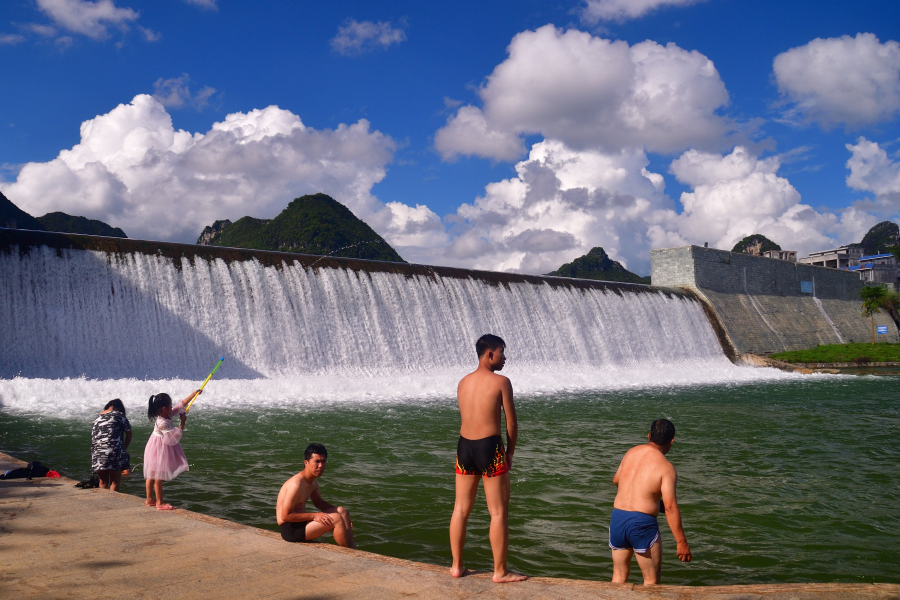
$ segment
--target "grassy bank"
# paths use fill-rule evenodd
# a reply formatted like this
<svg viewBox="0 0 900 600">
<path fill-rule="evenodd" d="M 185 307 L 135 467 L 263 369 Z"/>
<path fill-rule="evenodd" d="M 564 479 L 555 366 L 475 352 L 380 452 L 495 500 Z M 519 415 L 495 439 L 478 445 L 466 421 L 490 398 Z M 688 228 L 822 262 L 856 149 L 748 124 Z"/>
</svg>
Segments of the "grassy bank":
<svg viewBox="0 0 900 600">
<path fill-rule="evenodd" d="M 783 352 L 771 355 L 771 358 L 790 363 L 854 363 L 865 364 L 871 362 L 900 362 L 900 344 L 878 343 L 874 345 L 867 343 L 843 344 L 825 345 L 806 350 Z"/>
</svg>

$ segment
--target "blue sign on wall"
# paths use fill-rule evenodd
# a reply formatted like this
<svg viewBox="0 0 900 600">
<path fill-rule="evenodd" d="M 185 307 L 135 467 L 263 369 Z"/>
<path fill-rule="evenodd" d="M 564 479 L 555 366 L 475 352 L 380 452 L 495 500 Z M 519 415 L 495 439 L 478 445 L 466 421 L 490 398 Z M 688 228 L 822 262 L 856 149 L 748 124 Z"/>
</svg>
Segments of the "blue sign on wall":
<svg viewBox="0 0 900 600">
<path fill-rule="evenodd" d="M 877 326 L 877 333 L 880 334 L 888 334 L 888 326 Z"/>
<path fill-rule="evenodd" d="M 813 285 L 813 281 L 801 281 L 801 293 L 807 293 L 811 294 L 814 293 Z"/>
</svg>

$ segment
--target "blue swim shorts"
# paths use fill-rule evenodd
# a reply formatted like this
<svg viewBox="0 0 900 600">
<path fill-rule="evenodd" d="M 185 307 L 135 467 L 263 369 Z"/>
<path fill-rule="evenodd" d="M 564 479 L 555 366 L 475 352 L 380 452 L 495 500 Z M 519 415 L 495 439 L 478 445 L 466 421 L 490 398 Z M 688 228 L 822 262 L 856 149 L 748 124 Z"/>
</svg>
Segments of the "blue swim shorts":
<svg viewBox="0 0 900 600">
<path fill-rule="evenodd" d="M 641 512 L 613 509 L 610 524 L 610 532 L 609 547 L 615 550 L 631 549 L 640 554 L 647 553 L 660 537 L 660 532 L 657 517 Z"/>
</svg>

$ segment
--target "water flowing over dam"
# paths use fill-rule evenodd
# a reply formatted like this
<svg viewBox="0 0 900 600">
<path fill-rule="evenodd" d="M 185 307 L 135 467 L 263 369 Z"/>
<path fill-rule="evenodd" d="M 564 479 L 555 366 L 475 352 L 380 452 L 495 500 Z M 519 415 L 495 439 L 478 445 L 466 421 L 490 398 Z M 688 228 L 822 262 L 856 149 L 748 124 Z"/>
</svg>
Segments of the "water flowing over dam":
<svg viewBox="0 0 900 600">
<path fill-rule="evenodd" d="M 647 373 L 636 379 L 649 383 L 671 380 L 703 381 L 703 371 L 736 371 L 725 356 L 701 304 L 689 293 L 669 288 L 471 271 L 458 269 L 59 234 L 6 230 L 0 232 L 0 310 L 6 324 L 0 329 L 0 374 L 1 378 L 196 379 L 208 371 L 219 356 L 227 357 L 219 376 L 226 379 L 288 379 L 332 374 L 350 386 L 361 377 L 380 381 L 380 386 L 397 387 L 399 377 L 418 378 L 420 388 L 445 373 L 448 381 L 475 365 L 474 340 L 487 331 L 502 336 L 508 344 L 509 372 L 530 376 L 527 389 L 578 387 L 577 378 L 634 381 L 633 370 Z"/>
</svg>

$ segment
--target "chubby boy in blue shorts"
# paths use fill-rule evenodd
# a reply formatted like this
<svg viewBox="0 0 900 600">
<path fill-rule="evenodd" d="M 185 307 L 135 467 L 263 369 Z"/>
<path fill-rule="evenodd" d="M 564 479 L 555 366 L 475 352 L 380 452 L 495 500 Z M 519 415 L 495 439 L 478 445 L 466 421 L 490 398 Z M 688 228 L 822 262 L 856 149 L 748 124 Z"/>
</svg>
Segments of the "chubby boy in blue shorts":
<svg viewBox="0 0 900 600">
<path fill-rule="evenodd" d="M 652 424 L 647 443 L 630 449 L 624 456 L 613 479 L 613 484 L 618 487 L 610 523 L 610 541 L 614 568 L 612 582 L 617 583 L 626 583 L 630 573 L 631 557 L 635 556 L 644 578 L 644 585 L 659 584 L 661 576 L 662 546 L 657 518 L 662 507 L 677 545 L 677 555 L 682 562 L 691 562 L 691 552 L 682 527 L 681 517 L 676 498 L 677 473 L 674 467 L 665 457 L 674 442 L 675 426 L 667 419 L 658 419 Z"/>
</svg>

